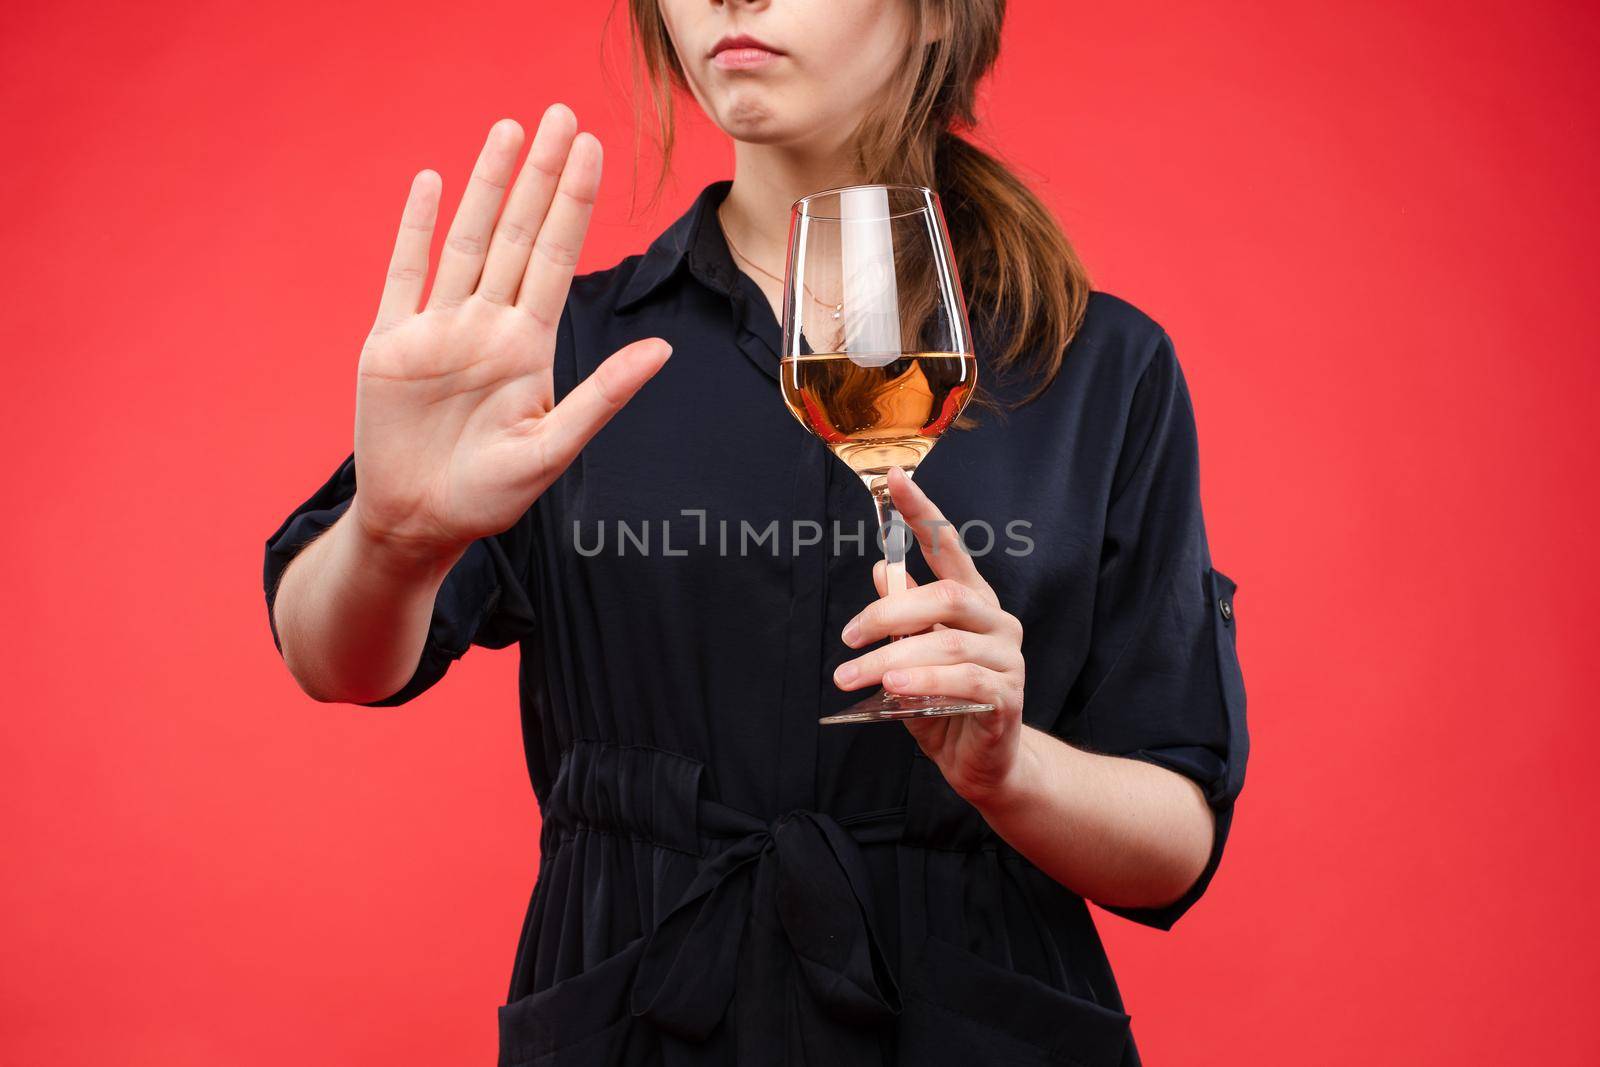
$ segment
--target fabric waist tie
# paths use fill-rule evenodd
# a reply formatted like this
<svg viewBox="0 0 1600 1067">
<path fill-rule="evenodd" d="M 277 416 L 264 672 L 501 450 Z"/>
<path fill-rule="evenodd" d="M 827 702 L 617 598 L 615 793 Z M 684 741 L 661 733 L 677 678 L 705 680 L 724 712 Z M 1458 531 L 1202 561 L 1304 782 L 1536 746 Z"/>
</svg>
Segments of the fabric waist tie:
<svg viewBox="0 0 1600 1067">
<path fill-rule="evenodd" d="M 631 990 L 630 1011 L 663 1031 L 689 1041 L 704 1041 L 726 1014 L 736 986 L 740 991 L 734 1018 L 741 1062 L 781 1062 L 773 1047 L 777 1040 L 788 1050 L 800 1042 L 818 1062 L 867 1065 L 880 1063 L 880 1044 L 873 1026 L 901 1011 L 900 992 L 873 925 L 868 876 L 861 843 L 898 841 L 905 822 L 904 808 L 838 820 L 816 811 L 794 810 L 769 823 L 713 800 L 701 799 L 697 813 L 702 834 L 732 839 L 729 846 L 708 856 L 679 903 L 650 931 Z"/>
</svg>

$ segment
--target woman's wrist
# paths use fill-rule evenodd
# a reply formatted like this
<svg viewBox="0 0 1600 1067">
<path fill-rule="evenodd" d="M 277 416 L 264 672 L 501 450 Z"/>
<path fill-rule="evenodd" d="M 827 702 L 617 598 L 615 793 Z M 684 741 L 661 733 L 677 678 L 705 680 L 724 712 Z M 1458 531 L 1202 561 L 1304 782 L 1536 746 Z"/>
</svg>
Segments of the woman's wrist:
<svg viewBox="0 0 1600 1067">
<path fill-rule="evenodd" d="M 1044 779 L 1044 764 L 1035 745 L 1036 731 L 1024 724 L 1020 729 L 1016 753 L 1005 775 L 996 786 L 980 795 L 966 798 L 999 833 L 1001 826 L 1019 813 L 1036 810 L 1043 797 Z"/>
<path fill-rule="evenodd" d="M 361 507 L 359 490 L 351 500 L 346 516 L 352 550 L 368 568 L 397 581 L 432 583 L 440 581 L 464 554 L 469 545 L 446 545 L 395 536 L 369 522 Z"/>
</svg>

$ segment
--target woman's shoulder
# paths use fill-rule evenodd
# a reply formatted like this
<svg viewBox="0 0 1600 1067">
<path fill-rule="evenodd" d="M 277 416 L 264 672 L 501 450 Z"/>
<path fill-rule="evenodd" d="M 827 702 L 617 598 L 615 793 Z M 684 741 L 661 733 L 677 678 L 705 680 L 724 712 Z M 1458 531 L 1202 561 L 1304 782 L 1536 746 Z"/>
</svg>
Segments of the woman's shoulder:
<svg viewBox="0 0 1600 1067">
<path fill-rule="evenodd" d="M 1092 290 L 1089 295 L 1084 319 L 1072 343 L 1072 347 L 1092 350 L 1105 358 L 1132 360 L 1141 366 L 1164 344 L 1171 345 L 1166 330 L 1153 316 L 1123 297 L 1101 290 Z"/>
<path fill-rule="evenodd" d="M 1107 410 L 1124 410 L 1134 390 L 1159 359 L 1175 359 L 1166 330 L 1156 318 L 1127 299 L 1100 289 L 1089 292 L 1085 315 L 1064 354 L 1055 378 L 1045 395 L 1055 395 L 1065 402 L 1075 404 L 1092 397 L 1093 406 Z"/>
<path fill-rule="evenodd" d="M 1045 362 L 1024 362 L 994 379 L 994 391 L 1002 404 L 1021 403 L 1024 396 L 1045 402 L 1045 409 L 1064 404 L 1072 411 L 1093 411 L 1100 414 L 1129 410 L 1138 385 L 1150 378 L 1179 373 L 1171 339 L 1155 316 L 1117 294 L 1095 289 L 1088 296 L 1084 317 L 1044 390 L 1035 393 Z"/>
</svg>

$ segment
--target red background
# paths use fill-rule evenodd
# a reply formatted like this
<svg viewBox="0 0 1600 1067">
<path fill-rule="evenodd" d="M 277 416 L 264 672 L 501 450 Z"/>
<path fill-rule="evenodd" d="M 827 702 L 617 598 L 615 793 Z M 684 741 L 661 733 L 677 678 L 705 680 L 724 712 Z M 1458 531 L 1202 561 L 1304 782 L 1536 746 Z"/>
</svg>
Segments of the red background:
<svg viewBox="0 0 1600 1067">
<path fill-rule="evenodd" d="M 1015 3 L 987 109 L 987 138 L 1039 183 L 1103 287 L 1149 310 L 1175 337 L 1199 409 L 1208 522 L 1217 565 L 1236 578 L 1255 749 L 1230 853 L 1208 897 L 1170 935 L 1102 921 L 1149 1063 L 1594 1063 L 1600 1050 L 1590 1013 L 1597 983 L 1594 646 L 1596 300 L 1597 9 L 1582 3 L 1166 3 Z M 398 712 L 318 705 L 301 696 L 271 647 L 259 586 L 262 540 L 350 448 L 354 369 L 410 174 L 436 166 L 453 201 L 489 122 L 565 99 L 609 147 L 610 170 L 585 265 L 599 268 L 640 247 L 731 163 L 724 142 L 695 125 L 660 209 L 628 217 L 631 111 L 620 51 L 601 64 L 604 5 L 343 3 L 100 5 L 30 2 L 0 12 L 5 402 L 0 441 L 7 459 L 0 778 L 7 873 L 0 880 L 0 1059 L 16 1064 L 486 1064 L 536 860 L 537 811 L 521 765 L 512 653 L 474 652 L 436 690 Z"/>
</svg>

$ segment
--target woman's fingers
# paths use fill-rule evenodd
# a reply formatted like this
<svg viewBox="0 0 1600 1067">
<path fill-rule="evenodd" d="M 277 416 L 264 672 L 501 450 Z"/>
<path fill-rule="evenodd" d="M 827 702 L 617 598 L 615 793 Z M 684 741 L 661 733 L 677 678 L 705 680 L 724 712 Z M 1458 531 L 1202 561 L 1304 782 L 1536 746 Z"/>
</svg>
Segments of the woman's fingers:
<svg viewBox="0 0 1600 1067">
<path fill-rule="evenodd" d="M 502 119 L 491 128 L 447 235 L 428 303 L 429 308 L 448 308 L 460 303 L 476 292 L 490 303 L 516 304 L 552 327 L 564 303 L 587 228 L 600 178 L 601 150 L 593 135 L 577 133 L 575 117 L 567 106 L 556 103 L 545 112 L 514 185 L 512 180 L 523 139 L 523 129 L 512 119 Z M 430 170 L 414 184 L 380 311 L 380 323 L 387 326 L 404 314 L 414 313 L 426 278 L 428 245 L 437 219 L 438 179 Z"/>
<path fill-rule="evenodd" d="M 1015 644 L 996 636 L 945 628 L 902 638 L 842 664 L 835 670 L 834 681 L 839 688 L 849 690 L 880 683 L 885 672 L 894 669 L 912 669 L 925 666 L 944 665 L 949 666 L 970 663 L 996 671 L 1005 672 L 1021 669 L 1023 665 L 1020 652 Z"/>
<path fill-rule="evenodd" d="M 600 181 L 602 158 L 600 142 L 590 133 L 578 133 L 573 141 L 554 194 L 554 199 L 535 239 L 516 303 L 537 320 L 553 329 L 563 307 L 586 233 Z"/>
<path fill-rule="evenodd" d="M 888 595 L 887 580 L 888 567 L 886 560 L 879 560 L 874 563 L 873 570 L 873 579 L 876 590 L 880 597 Z M 914 577 L 907 571 L 904 575 L 907 589 L 916 588 L 918 584 Z"/>
<path fill-rule="evenodd" d="M 1021 685 L 1015 676 L 996 671 L 973 663 L 892 669 L 883 676 L 883 687 L 888 692 L 905 695 L 944 696 L 990 703 L 999 708 L 1021 707 Z M 988 716 L 981 716 L 989 721 L 986 727 L 997 730 L 1003 728 L 1005 720 Z"/>
<path fill-rule="evenodd" d="M 937 624 L 978 633 L 1010 633 L 1019 626 L 1014 619 L 981 593 L 958 581 L 943 578 L 935 583 L 880 598 L 869 605 L 845 626 L 842 636 L 845 645 L 860 647 L 888 636 L 919 633 Z"/>
<path fill-rule="evenodd" d="M 900 467 L 893 467 L 888 476 L 890 493 L 899 511 L 914 533 L 924 557 L 937 577 L 961 582 L 993 599 L 994 594 L 965 549 L 953 524 L 949 523 L 927 495 Z"/>
<path fill-rule="evenodd" d="M 569 466 L 580 450 L 664 364 L 672 351 L 671 346 L 659 338 L 648 338 L 628 345 L 605 360 L 541 420 L 540 430 L 543 443 L 541 460 L 553 477 Z"/>
<path fill-rule="evenodd" d="M 482 271 L 493 227 L 500 210 L 502 198 L 511 180 L 523 139 L 522 127 L 512 119 L 503 119 L 492 126 L 447 235 L 428 307 L 449 307 L 461 303 L 474 291 Z"/>
<path fill-rule="evenodd" d="M 528 261 L 531 247 L 544 221 L 577 130 L 577 121 L 570 108 L 558 103 L 547 109 L 537 129 L 525 160 L 494 231 L 477 290 L 478 295 L 493 303 L 510 304 L 514 302 Z"/>
<path fill-rule="evenodd" d="M 416 313 L 426 281 L 431 241 L 437 217 L 441 191 L 441 178 L 433 170 L 424 170 L 414 177 L 403 212 L 381 298 L 373 333 L 381 333 L 399 321 Z"/>
</svg>

